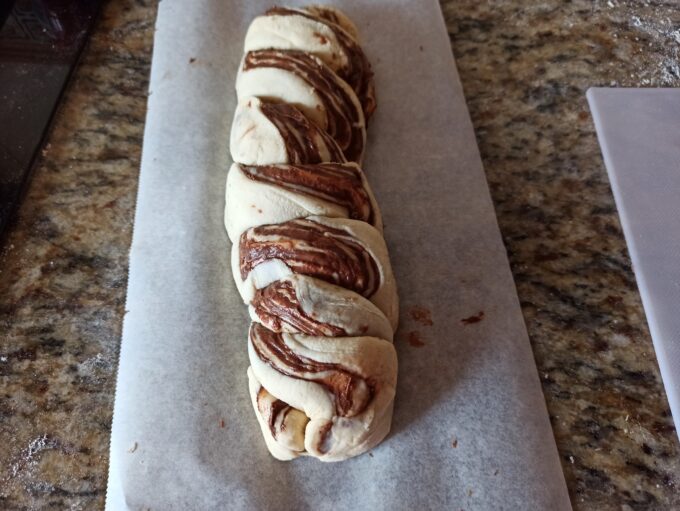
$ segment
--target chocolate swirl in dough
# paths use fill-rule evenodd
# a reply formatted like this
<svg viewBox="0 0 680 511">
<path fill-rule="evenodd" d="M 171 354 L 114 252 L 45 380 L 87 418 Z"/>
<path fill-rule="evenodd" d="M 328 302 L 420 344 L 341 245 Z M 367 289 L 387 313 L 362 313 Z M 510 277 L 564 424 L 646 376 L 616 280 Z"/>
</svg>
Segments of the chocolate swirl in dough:
<svg viewBox="0 0 680 511">
<path fill-rule="evenodd" d="M 300 219 L 278 224 L 261 226 L 250 229 L 241 235 L 240 244 L 240 267 L 241 277 L 244 281 L 254 267 L 271 259 L 283 261 L 294 273 L 312 276 L 356 292 L 366 297 L 372 296 L 378 289 L 380 282 L 380 275 L 376 262 L 366 249 L 344 230 L 332 228 L 307 219 Z"/>
<path fill-rule="evenodd" d="M 232 164 L 227 179 L 225 210 L 225 223 L 230 240 L 237 242 L 244 230 L 261 225 L 279 223 L 311 216 L 321 216 L 335 218 L 347 218 L 369 223 L 382 233 L 382 221 L 378 206 L 362 171 L 355 163 L 325 163 L 304 165 L 264 165 L 260 166 Z"/>
<path fill-rule="evenodd" d="M 350 85 L 360 100 L 367 122 L 376 108 L 376 103 L 371 66 L 355 36 L 351 35 L 339 22 L 339 17 L 329 11 L 327 17 L 308 8 L 299 9 L 276 6 L 270 9 L 264 15 L 257 18 L 250 25 L 245 42 L 245 52 L 264 49 L 299 50 L 312 54 L 320 59 Z"/>
<path fill-rule="evenodd" d="M 245 56 L 237 82 L 237 91 L 240 95 L 255 95 L 285 101 L 292 90 L 291 86 L 285 83 L 280 76 L 267 79 L 268 75 L 248 77 L 249 71 L 279 69 L 292 74 L 307 84 L 306 90 L 311 90 L 310 105 L 296 104 L 310 119 L 326 131 L 337 143 L 348 160 L 358 162 L 362 159 L 365 141 L 365 122 L 360 103 L 353 91 L 345 82 L 319 59 L 304 52 L 293 50 L 260 50 L 248 52 Z"/>
<path fill-rule="evenodd" d="M 276 281 L 295 275 L 305 275 L 368 298 L 385 315 L 394 331 L 398 322 L 398 297 L 385 242 L 379 231 L 367 223 L 351 219 L 310 216 L 302 219 L 263 225 L 247 229 L 232 246 L 231 265 L 236 285 L 245 303 L 250 305 L 257 291 Z M 334 292 L 327 292 L 325 298 L 333 303 Z"/>
<path fill-rule="evenodd" d="M 300 333 L 310 335 L 322 335 L 327 337 L 356 336 L 369 336 L 392 341 L 393 331 L 389 321 L 378 307 L 357 293 L 304 275 L 289 275 L 256 292 L 250 304 L 249 310 L 252 320 L 261 323 L 274 332 Z"/>
<path fill-rule="evenodd" d="M 278 185 L 284 189 L 318 198 L 341 206 L 348 211 L 348 218 L 364 221 L 373 224 L 375 215 L 371 202 L 369 194 L 364 187 L 360 170 L 355 165 L 347 164 L 326 163 L 313 165 L 280 165 L 258 166 L 241 166 L 242 171 L 251 179 Z"/>
<path fill-rule="evenodd" d="M 251 318 L 275 332 L 300 333 L 310 335 L 331 337 L 346 336 L 372 336 L 392 341 L 393 333 L 389 320 L 373 303 L 354 292 L 304 275 L 291 275 L 275 282 L 264 288 L 257 291 L 249 307 Z"/>
<path fill-rule="evenodd" d="M 256 295 L 251 304 L 256 315 L 261 323 L 273 332 L 283 332 L 286 326 L 294 331 L 310 335 L 333 337 L 347 335 L 346 331 L 338 326 L 318 321 L 311 317 L 303 310 L 294 286 L 289 280 L 279 280 L 263 289 L 257 291 Z"/>
<path fill-rule="evenodd" d="M 308 121 L 301 112 L 294 107 L 284 103 L 269 103 L 263 102 L 261 108 L 262 112 L 276 127 L 284 140 L 289 161 L 293 163 L 315 163 L 325 161 L 321 153 L 319 145 L 312 142 L 315 136 L 321 138 L 329 153 L 328 161 L 344 161 L 344 155 L 339 147 L 326 131 L 319 129 Z"/>
<path fill-rule="evenodd" d="M 232 157 L 236 162 L 252 165 L 261 165 L 285 163 L 301 164 L 327 162 L 345 162 L 346 160 L 342 151 L 328 133 L 311 122 L 296 107 L 283 103 L 270 103 L 255 97 L 247 97 L 238 102 L 230 138 L 230 148 Z"/>
<path fill-rule="evenodd" d="M 304 452 L 304 429 L 309 420 L 303 412 L 293 408 L 286 403 L 272 396 L 264 387 L 260 386 L 257 392 L 255 402 L 256 410 L 267 425 L 272 438 L 287 448 L 297 452 Z"/>
<path fill-rule="evenodd" d="M 289 459 L 302 455 L 312 455 L 324 461 L 337 461 L 364 452 L 384 438 L 389 429 L 396 380 L 397 360 L 393 345 L 388 341 L 374 337 L 324 337 L 272 332 L 255 322 L 249 332 L 248 349 L 251 366 L 248 372 L 252 399 L 263 434 L 272 454 L 280 459 Z M 300 451 L 299 444 L 286 445 L 276 428 L 279 418 L 287 406 L 304 414 L 310 422 L 295 421 L 298 429 L 304 425 L 304 451 Z M 272 407 L 258 407 L 257 402 L 260 387 L 264 387 L 280 403 L 275 406 L 276 417 L 272 417 Z M 270 423 L 275 425 L 273 433 Z"/>
<path fill-rule="evenodd" d="M 319 362 L 297 353 L 286 344 L 282 334 L 275 333 L 258 323 L 252 323 L 250 331 L 250 341 L 259 359 L 284 375 L 313 382 L 323 386 L 327 391 L 333 395 L 337 415 L 341 417 L 352 417 L 364 411 L 373 397 L 375 387 L 367 379 L 338 364 Z"/>
</svg>

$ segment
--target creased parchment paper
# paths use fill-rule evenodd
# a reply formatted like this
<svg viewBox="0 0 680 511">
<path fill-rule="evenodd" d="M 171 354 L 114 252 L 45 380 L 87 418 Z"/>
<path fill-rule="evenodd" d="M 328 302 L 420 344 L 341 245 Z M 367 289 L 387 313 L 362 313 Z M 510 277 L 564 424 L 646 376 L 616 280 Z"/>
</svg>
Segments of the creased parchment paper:
<svg viewBox="0 0 680 511">
<path fill-rule="evenodd" d="M 247 394 L 247 310 L 238 297 L 229 268 L 229 244 L 222 221 L 230 125 L 235 105 L 234 83 L 247 24 L 272 1 L 163 0 L 159 7 L 137 207 L 130 258 L 130 272 L 113 423 L 107 509 L 199 510 L 250 509 L 302 510 L 353 509 L 569 510 L 570 506 L 540 384 L 440 10 L 436 1 L 335 1 L 359 25 L 365 49 L 374 66 L 379 107 L 370 127 L 365 169 L 383 211 L 385 231 L 402 300 L 402 321 L 396 341 L 401 369 L 391 435 L 372 453 L 341 463 L 325 464 L 309 458 L 279 463 L 268 454 Z M 431 327 L 422 309 L 412 316 L 414 306 L 431 312 Z"/>
</svg>

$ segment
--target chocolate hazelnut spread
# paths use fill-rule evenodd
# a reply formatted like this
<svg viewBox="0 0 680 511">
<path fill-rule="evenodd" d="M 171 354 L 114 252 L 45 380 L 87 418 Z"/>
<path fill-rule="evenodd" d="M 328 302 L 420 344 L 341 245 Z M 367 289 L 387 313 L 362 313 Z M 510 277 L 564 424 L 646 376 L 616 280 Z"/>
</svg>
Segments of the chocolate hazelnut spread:
<svg viewBox="0 0 680 511">
<path fill-rule="evenodd" d="M 349 164 L 326 163 L 324 164 L 294 165 L 239 166 L 243 173 L 252 180 L 273 184 L 290 191 L 314 197 L 342 206 L 347 210 L 349 218 L 363 221 L 373 224 L 375 216 L 368 192 L 364 187 L 360 170 L 355 165 Z"/>
<path fill-rule="evenodd" d="M 311 276 L 356 292 L 368 298 L 375 294 L 380 284 L 380 274 L 376 262 L 370 253 L 352 236 L 344 230 L 330 227 L 307 219 L 299 219 L 277 224 L 266 225 L 250 228 L 241 235 L 239 243 L 239 258 L 241 277 L 244 281 L 252 269 L 258 265 L 270 260 L 280 260 L 295 273 Z"/>
<path fill-rule="evenodd" d="M 299 164 L 308 163 L 318 163 L 324 160 L 318 142 L 319 138 L 325 145 L 331 161 L 342 162 L 346 161 L 343 153 L 334 140 L 324 131 L 309 121 L 296 107 L 283 103 L 272 103 L 261 101 L 261 111 L 275 126 L 283 138 L 288 158 L 291 163 Z"/>
<path fill-rule="evenodd" d="M 275 370 L 287 376 L 317 383 L 323 386 L 333 395 L 337 414 L 342 417 L 353 417 L 364 411 L 372 399 L 374 390 L 371 384 L 364 378 L 343 367 L 339 364 L 319 362 L 298 354 L 285 343 L 283 335 L 270 330 L 258 323 L 252 323 L 249 336 L 250 341 L 259 359 L 270 366 Z"/>
<path fill-rule="evenodd" d="M 329 68 L 318 59 L 304 52 L 293 50 L 259 50 L 248 52 L 244 59 L 243 70 L 246 71 L 257 68 L 278 68 L 292 72 L 312 87 L 320 99 L 327 113 L 327 122 L 326 131 L 337 143 L 349 161 L 359 161 L 363 152 L 364 144 L 364 134 L 362 127 L 361 113 L 356 107 L 346 89 L 342 88 L 342 80 Z"/>
<path fill-rule="evenodd" d="M 262 289 L 258 290 L 251 304 L 260 320 L 268 329 L 277 332 L 282 332 L 285 324 L 301 333 L 309 335 L 335 337 L 346 335 L 346 331 L 342 328 L 330 324 L 317 321 L 304 312 L 298 299 L 295 288 L 291 282 L 285 281 L 278 281 Z"/>
<path fill-rule="evenodd" d="M 285 415 L 292 409 L 289 405 L 283 401 L 276 399 L 263 388 L 265 387 L 260 387 L 257 396 L 257 407 L 262 416 L 266 421 L 273 437 L 276 438 L 277 435 L 276 424 L 279 414 L 283 413 L 281 424 L 285 421 Z"/>
</svg>

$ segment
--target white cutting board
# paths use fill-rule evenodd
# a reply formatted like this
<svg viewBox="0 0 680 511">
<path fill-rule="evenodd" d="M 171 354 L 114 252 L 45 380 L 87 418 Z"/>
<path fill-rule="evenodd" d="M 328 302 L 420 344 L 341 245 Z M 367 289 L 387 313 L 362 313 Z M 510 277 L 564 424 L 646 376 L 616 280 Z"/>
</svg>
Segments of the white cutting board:
<svg viewBox="0 0 680 511">
<path fill-rule="evenodd" d="M 625 89 L 591 88 L 587 94 L 632 262 L 676 428 L 680 432 L 680 89 Z"/>
</svg>

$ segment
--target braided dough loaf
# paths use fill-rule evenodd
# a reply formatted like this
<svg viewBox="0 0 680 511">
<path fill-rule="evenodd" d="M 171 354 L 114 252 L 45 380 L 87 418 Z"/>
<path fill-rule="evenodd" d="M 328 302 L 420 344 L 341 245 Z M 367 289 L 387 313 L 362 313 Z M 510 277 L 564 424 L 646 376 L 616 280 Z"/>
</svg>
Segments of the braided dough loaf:
<svg viewBox="0 0 680 511">
<path fill-rule="evenodd" d="M 239 100 L 230 136 L 230 149 L 234 162 L 227 176 L 225 226 L 232 242 L 231 265 L 236 287 L 248 307 L 252 321 L 248 337 L 250 399 L 270 453 L 281 461 L 309 455 L 324 461 L 339 461 L 365 452 L 383 440 L 390 428 L 397 374 L 397 355 L 392 342 L 398 322 L 398 296 L 385 242 L 380 210 L 360 165 L 364 153 L 366 119 L 373 113 L 376 104 L 370 65 L 359 45 L 356 28 L 345 15 L 333 8 L 314 6 L 301 9 L 275 7 L 253 21 L 249 28 L 236 85 Z"/>
</svg>

